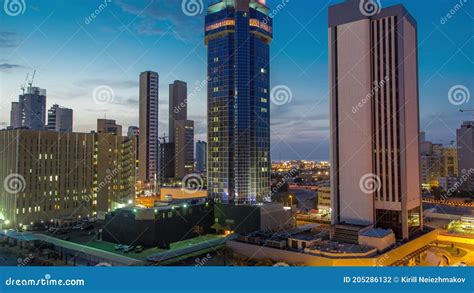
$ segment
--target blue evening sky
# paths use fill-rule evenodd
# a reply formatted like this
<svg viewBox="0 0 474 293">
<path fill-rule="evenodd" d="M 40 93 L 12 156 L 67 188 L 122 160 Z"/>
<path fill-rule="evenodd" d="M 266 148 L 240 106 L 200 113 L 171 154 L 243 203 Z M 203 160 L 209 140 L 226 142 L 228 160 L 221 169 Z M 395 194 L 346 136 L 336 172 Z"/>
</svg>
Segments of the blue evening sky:
<svg viewBox="0 0 474 293">
<path fill-rule="evenodd" d="M 150 70 L 158 71 L 160 75 L 160 133 L 167 132 L 168 106 L 168 84 L 177 79 L 187 81 L 189 93 L 196 92 L 189 104 L 189 117 L 196 123 L 196 139 L 206 139 L 206 91 L 198 86 L 206 77 L 206 50 L 203 40 L 203 24 L 205 11 L 193 17 L 183 13 L 181 0 L 71 0 L 66 1 L 40 0 L 24 0 L 26 6 L 23 14 L 10 16 L 0 9 L 0 117 L 1 129 L 9 123 L 10 102 L 17 100 L 27 73 L 37 69 L 34 85 L 47 89 L 47 108 L 55 103 L 74 109 L 74 131 L 88 132 L 95 128 L 95 119 L 105 117 L 115 119 L 126 128 L 138 124 L 138 76 L 141 71 Z M 274 8 L 280 3 L 285 3 L 284 7 L 274 15 L 274 40 L 271 47 L 271 86 L 284 85 L 291 89 L 292 101 L 284 105 L 271 105 L 272 159 L 296 159 L 327 160 L 329 156 L 327 21 L 327 7 L 343 0 L 267 0 L 267 5 Z M 474 92 L 473 54 L 474 8 L 471 0 L 381 0 L 382 7 L 403 3 L 418 22 L 419 43 L 420 109 L 421 127 L 432 141 L 448 144 L 455 139 L 455 129 L 472 115 L 459 113 L 459 108 L 474 109 L 474 98 L 460 106 L 452 105 L 447 98 L 451 86 L 462 85 Z M 114 90 L 114 100 L 106 105 L 97 105 L 92 97 L 94 89 L 105 84 Z M 446 22 L 441 23 L 441 18 L 447 14 L 460 2 L 461 6 Z M 102 3 L 102 10 L 93 18 L 86 20 Z"/>
</svg>

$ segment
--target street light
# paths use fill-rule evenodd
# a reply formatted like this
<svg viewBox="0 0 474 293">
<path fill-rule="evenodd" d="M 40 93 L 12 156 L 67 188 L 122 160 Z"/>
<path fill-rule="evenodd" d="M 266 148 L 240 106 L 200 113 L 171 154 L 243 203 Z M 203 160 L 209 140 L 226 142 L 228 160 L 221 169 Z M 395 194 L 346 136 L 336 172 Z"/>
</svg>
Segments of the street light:
<svg viewBox="0 0 474 293">
<path fill-rule="evenodd" d="M 293 199 L 292 195 L 289 195 L 290 201 L 290 206 L 292 206 L 292 197 Z"/>
</svg>

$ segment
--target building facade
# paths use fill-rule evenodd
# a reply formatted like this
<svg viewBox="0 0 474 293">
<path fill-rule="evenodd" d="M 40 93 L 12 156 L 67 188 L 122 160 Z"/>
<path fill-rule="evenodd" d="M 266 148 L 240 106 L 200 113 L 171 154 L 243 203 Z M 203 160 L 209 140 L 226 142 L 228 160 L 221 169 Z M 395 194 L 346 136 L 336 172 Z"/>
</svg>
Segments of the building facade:
<svg viewBox="0 0 474 293">
<path fill-rule="evenodd" d="M 113 133 L 120 136 L 122 135 L 122 126 L 117 124 L 116 120 L 106 119 L 97 119 L 97 132 L 100 133 Z"/>
<path fill-rule="evenodd" d="M 207 143 L 204 141 L 200 141 L 196 142 L 196 171 L 201 173 L 206 171 L 207 169 Z"/>
<path fill-rule="evenodd" d="M 174 162 L 174 175 L 175 179 L 181 179 L 193 172 L 194 166 L 194 121 L 187 120 L 187 83 L 178 80 L 169 85 L 169 143 L 174 144 L 174 156 L 172 159 Z M 170 162 L 171 158 L 168 157 L 167 161 Z M 171 168 L 165 168 L 169 171 Z"/>
<path fill-rule="evenodd" d="M 158 124 L 159 80 L 159 76 L 157 72 L 147 71 L 140 74 L 139 113 L 139 143 L 139 181 L 149 183 L 155 183 L 158 178 L 159 150 L 159 135 Z"/>
<path fill-rule="evenodd" d="M 16 129 L 21 127 L 21 110 L 19 102 L 12 102 L 11 106 L 10 117 L 10 128 L 12 129 Z"/>
<path fill-rule="evenodd" d="M 21 122 L 21 127 L 33 130 L 44 130 L 46 122 L 46 90 L 36 87 L 29 86 L 26 91 L 26 92 L 19 96 L 19 110 Z M 13 113 L 16 115 L 18 112 Z"/>
<path fill-rule="evenodd" d="M 465 121 L 461 126 L 456 132 L 457 136 L 458 167 L 458 172 L 459 176 L 466 174 L 470 174 L 470 177 L 464 185 L 467 191 L 474 191 L 474 121 Z"/>
<path fill-rule="evenodd" d="M 133 201 L 135 195 L 134 190 L 135 174 L 134 169 L 128 167 L 129 158 L 134 156 L 134 145 L 125 138 L 110 134 L 84 133 L 65 133 L 46 131 L 18 130 L 0 131 L 0 145 L 7 146 L 0 151 L 0 180 L 5 183 L 0 190 L 0 219 L 14 227 L 71 219 L 95 215 L 103 215 L 111 209 L 119 207 Z"/>
<path fill-rule="evenodd" d="M 384 8 L 370 16 L 363 14 L 359 8 L 360 1 L 349 0 L 329 8 L 330 119 L 331 137 L 331 192 L 333 199 L 333 222 L 378 227 L 392 230 L 399 239 L 407 239 L 422 228 L 419 137 L 417 27 L 416 22 L 402 5 Z"/>
<path fill-rule="evenodd" d="M 182 179 L 187 175 L 192 173 L 194 169 L 194 121 L 188 120 L 176 120 L 175 123 L 175 139 L 174 143 L 175 147 L 174 159 L 175 163 L 175 178 Z"/>
<path fill-rule="evenodd" d="M 48 111 L 48 123 L 47 128 L 49 131 L 68 132 L 73 132 L 73 110 L 59 106 L 60 105 L 54 104 Z"/>
<path fill-rule="evenodd" d="M 267 200 L 270 189 L 270 105 L 269 101 L 270 81 L 269 47 L 272 40 L 272 20 L 269 16 L 269 9 L 262 0 L 224 0 L 209 4 L 205 25 L 205 43 L 208 49 L 208 189 L 210 197 L 223 202 L 254 203 Z"/>
<path fill-rule="evenodd" d="M 173 82 L 175 83 L 169 85 L 169 142 L 174 143 L 175 139 L 176 127 L 175 122 L 179 120 L 187 120 L 187 86 L 186 82 L 177 80 Z"/>
</svg>

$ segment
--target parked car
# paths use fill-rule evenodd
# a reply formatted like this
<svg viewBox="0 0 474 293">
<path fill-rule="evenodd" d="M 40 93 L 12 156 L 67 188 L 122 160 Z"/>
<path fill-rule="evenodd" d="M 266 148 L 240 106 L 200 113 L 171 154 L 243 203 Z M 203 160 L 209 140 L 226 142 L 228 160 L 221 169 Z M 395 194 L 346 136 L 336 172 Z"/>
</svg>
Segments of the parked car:
<svg viewBox="0 0 474 293">
<path fill-rule="evenodd" d="M 120 244 L 116 244 L 118 245 L 115 245 L 115 250 L 120 251 L 118 250 L 123 250 L 124 249 L 124 245 Z"/>
<path fill-rule="evenodd" d="M 92 224 L 82 224 L 81 229 L 82 230 L 90 230 L 94 228 L 94 225 Z"/>
<path fill-rule="evenodd" d="M 130 252 L 134 250 L 135 246 L 131 245 L 128 245 L 124 247 L 124 253 L 126 253 Z"/>
<path fill-rule="evenodd" d="M 78 225 L 74 225 L 72 228 L 72 230 L 81 230 L 82 228 L 82 224 L 76 224 Z"/>
<path fill-rule="evenodd" d="M 135 253 L 141 253 L 144 249 L 145 248 L 141 245 L 139 245 L 135 247 Z"/>
</svg>

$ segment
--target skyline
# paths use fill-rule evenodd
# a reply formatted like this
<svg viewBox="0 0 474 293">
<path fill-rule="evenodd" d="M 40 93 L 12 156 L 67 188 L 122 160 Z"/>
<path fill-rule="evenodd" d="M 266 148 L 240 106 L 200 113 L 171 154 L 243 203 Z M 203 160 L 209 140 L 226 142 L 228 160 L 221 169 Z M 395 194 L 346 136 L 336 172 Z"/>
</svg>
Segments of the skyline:
<svg viewBox="0 0 474 293">
<path fill-rule="evenodd" d="M 47 107 L 55 104 L 74 109 L 75 131 L 88 132 L 94 128 L 96 119 L 105 117 L 114 119 L 126 129 L 130 125 L 138 125 L 138 74 L 146 69 L 160 73 L 160 135 L 168 129 L 168 85 L 175 80 L 182 80 L 188 83 L 188 93 L 196 92 L 189 105 L 189 118 L 196 123 L 196 140 L 206 140 L 206 114 L 198 110 L 206 106 L 206 90 L 197 85 L 206 79 L 206 55 L 203 40 L 203 25 L 206 3 L 202 13 L 195 16 L 186 16 L 176 1 L 117 1 L 109 2 L 95 19 L 86 20 L 86 16 L 93 12 L 101 2 L 88 1 L 85 5 L 74 3 L 49 4 L 39 0 L 35 5 L 27 6 L 24 14 L 14 17 L 2 16 L 2 29 L 0 33 L 0 49 L 5 57 L 0 60 L 1 99 L 0 108 L 0 123 L 8 122 L 10 103 L 17 99 L 27 72 L 37 70 L 35 85 L 48 90 Z M 321 1 L 323 5 L 305 10 L 304 1 L 289 0 L 274 16 L 274 33 L 277 37 L 271 47 L 271 89 L 283 84 L 293 92 L 291 101 L 282 105 L 271 104 L 271 161 L 295 159 L 329 160 L 329 117 L 327 69 L 327 7 L 340 1 Z M 468 28 L 472 22 L 472 3 L 466 2 L 444 25 L 442 19 L 458 1 L 447 1 L 426 11 L 427 1 L 401 1 L 417 20 L 419 28 L 420 108 L 421 130 L 427 132 L 427 140 L 448 144 L 455 139 L 455 129 L 472 116 L 468 114 L 460 114 L 458 109 L 474 107 L 472 101 L 460 106 L 449 104 L 448 92 L 454 85 L 462 85 L 472 91 L 474 80 L 468 66 L 474 59 L 472 36 Z M 92 93 L 100 85 L 111 86 L 115 95 L 112 103 L 101 105 L 93 104 Z M 274 10 L 281 1 L 268 0 L 266 4 Z M 394 5 L 398 1 L 381 1 L 383 7 Z M 136 7 L 147 7 L 142 12 Z M 18 27 L 19 19 L 24 25 Z M 284 26 L 292 22 L 295 26 Z M 58 32 L 57 26 L 64 28 Z"/>
</svg>

